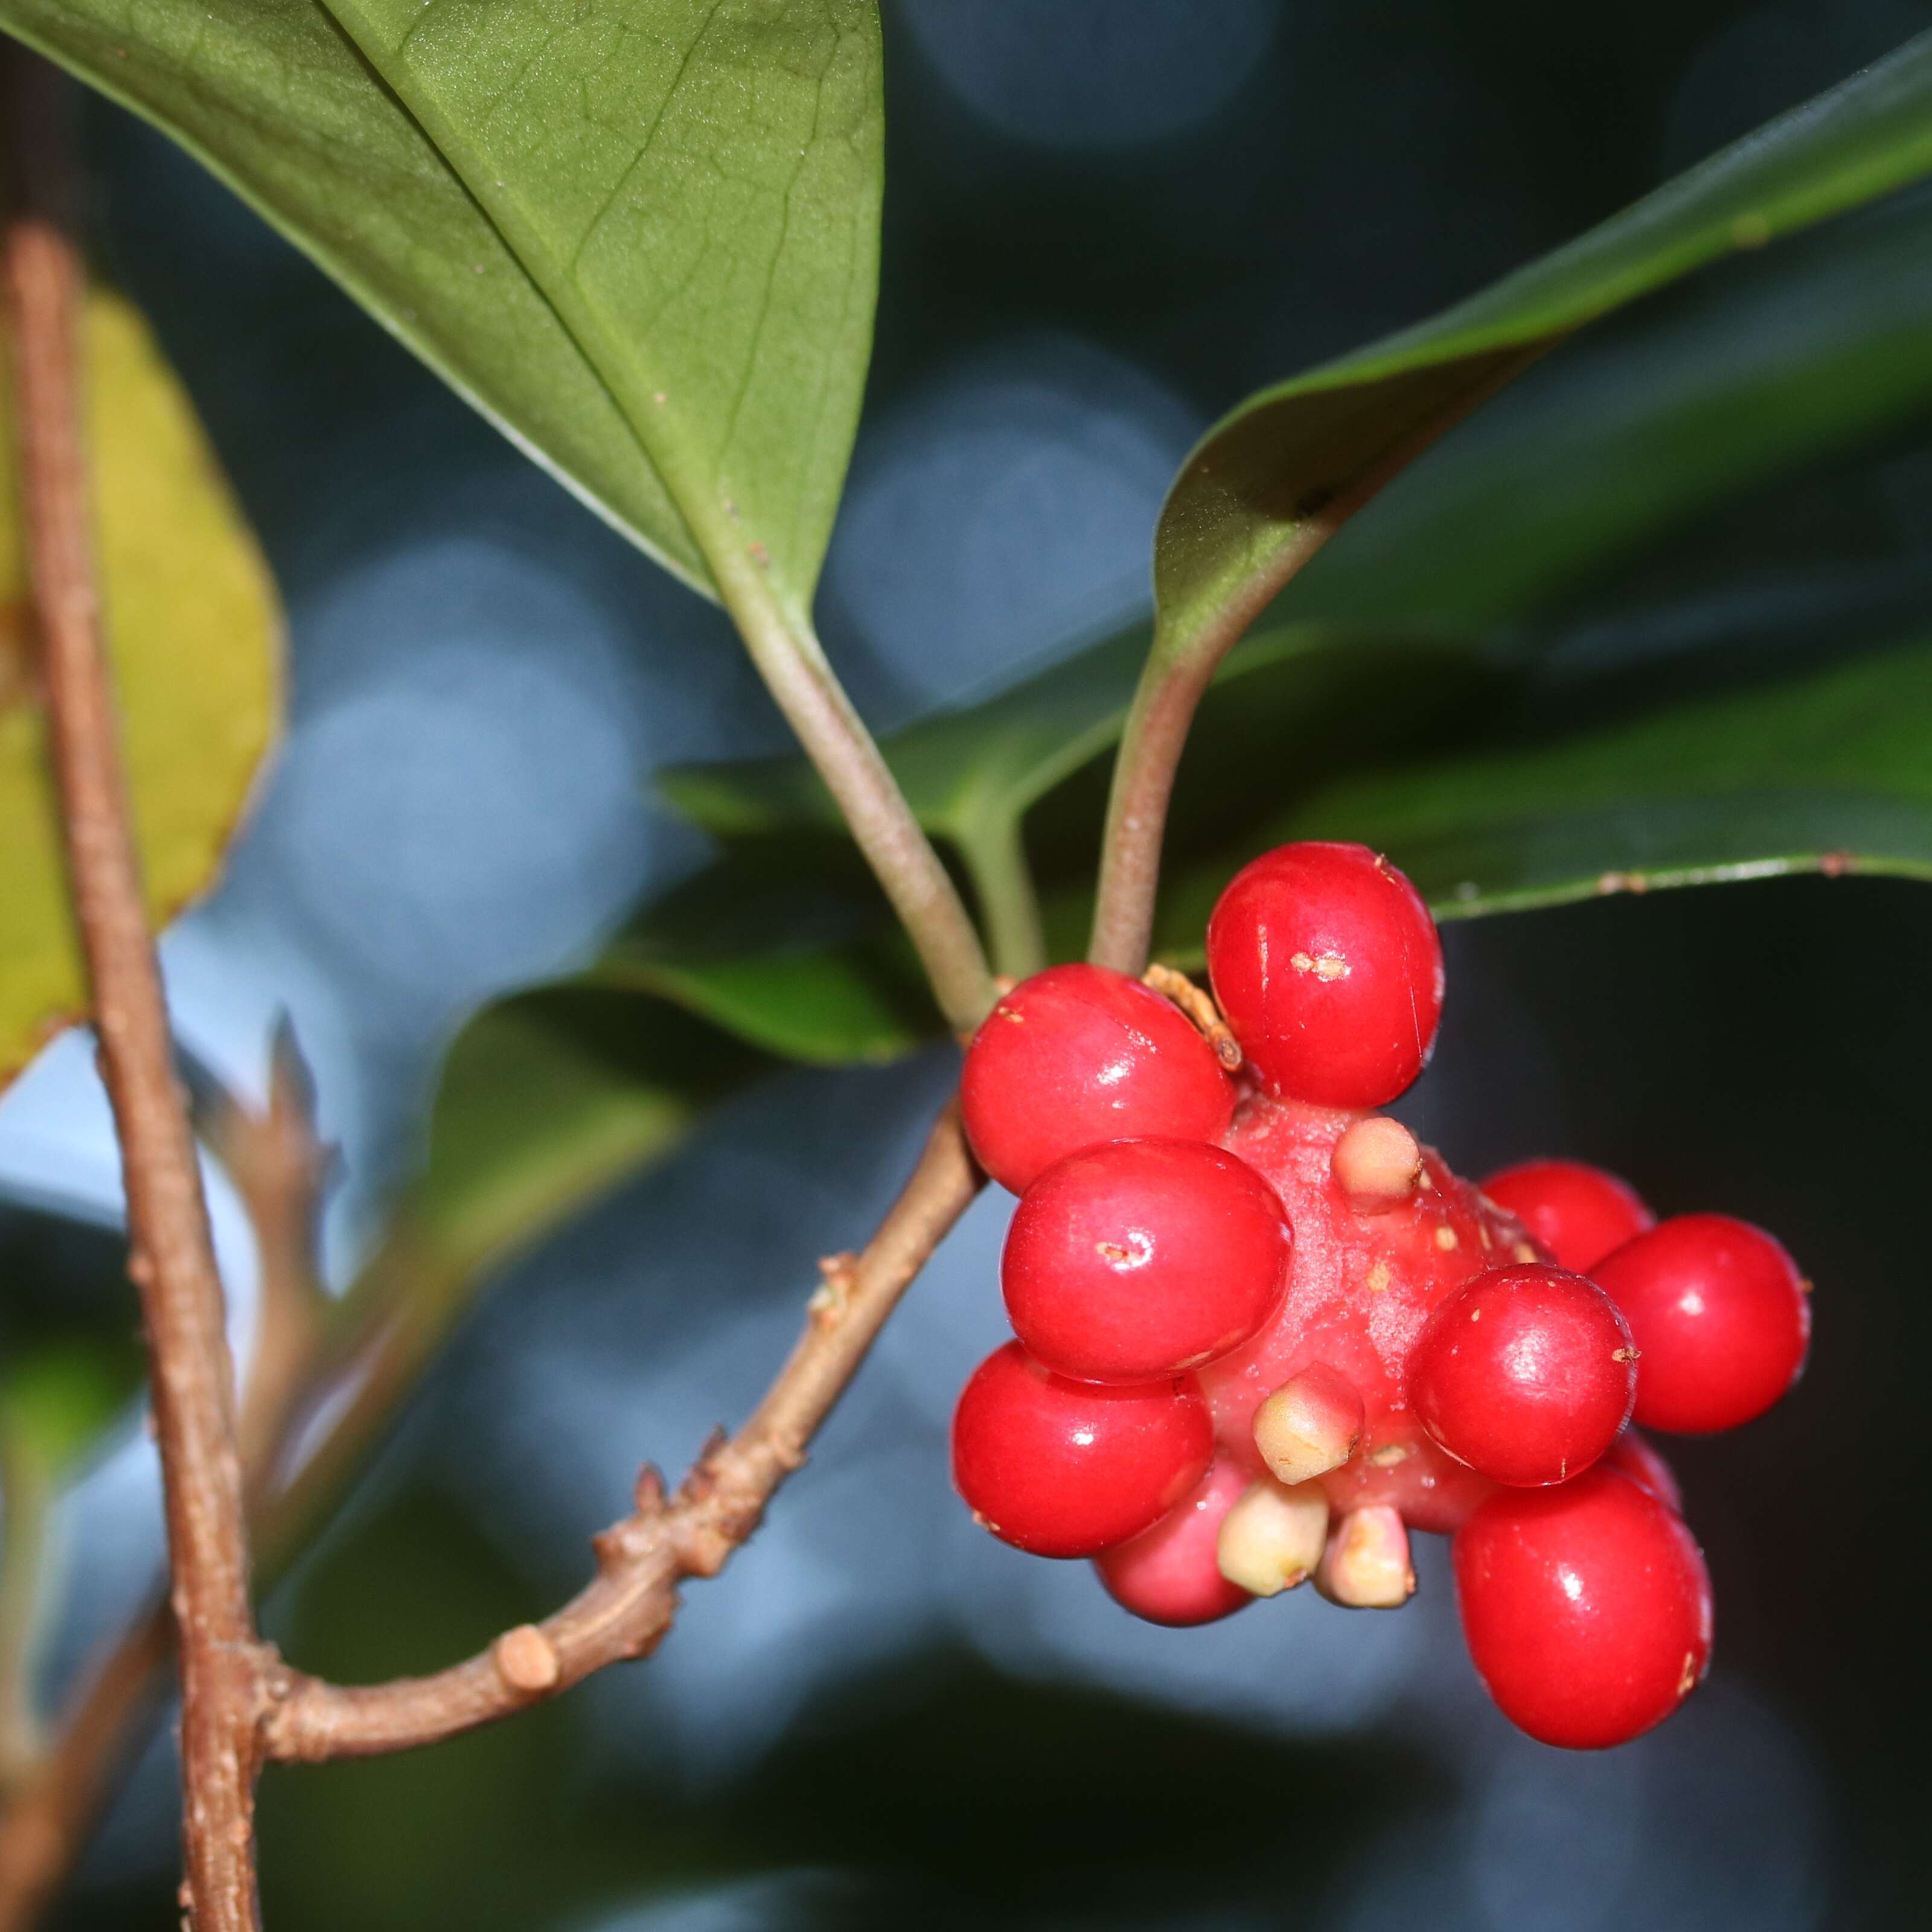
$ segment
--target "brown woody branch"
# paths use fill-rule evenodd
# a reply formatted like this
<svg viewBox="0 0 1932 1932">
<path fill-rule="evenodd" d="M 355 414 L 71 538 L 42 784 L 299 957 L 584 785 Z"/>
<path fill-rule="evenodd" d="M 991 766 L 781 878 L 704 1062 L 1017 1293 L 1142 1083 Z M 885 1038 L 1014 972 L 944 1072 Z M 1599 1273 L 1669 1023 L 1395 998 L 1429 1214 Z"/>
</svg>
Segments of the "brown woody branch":
<svg viewBox="0 0 1932 1932">
<path fill-rule="evenodd" d="M 134 847 L 92 551 L 87 472 L 82 438 L 78 322 L 85 279 L 70 234 L 71 173 L 64 99 L 51 68 L 15 46 L 8 49 L 4 79 L 13 202 L 4 243 L 20 460 L 52 758 L 102 1068 L 121 1144 L 134 1276 L 142 1305 L 182 1666 L 184 1898 L 196 1932 L 252 1932 L 258 1921 L 252 1847 L 256 1700 L 261 1670 L 248 1594 L 248 1564 L 224 1312 L 192 1136 L 172 1063 L 168 1022 Z"/>
<path fill-rule="evenodd" d="M 311 1087 L 292 1030 L 284 1023 L 274 1039 L 268 1107 L 260 1113 L 247 1107 L 190 1060 L 186 1061 L 196 1130 L 236 1186 L 255 1234 L 260 1286 L 257 1340 L 245 1380 L 238 1428 L 250 1533 L 274 1517 L 268 1499 L 290 1436 L 335 1358 L 325 1348 L 322 1322 L 329 1309 L 315 1270 L 315 1238 L 329 1156 L 314 1136 Z M 164 1701 L 174 1659 L 173 1622 L 160 1581 L 147 1600 L 82 1682 L 47 1748 L 14 1784 L 0 1811 L 0 1932 L 23 1932 L 38 1922 L 71 1870 L 122 1768 Z"/>
<path fill-rule="evenodd" d="M 168 1668 L 174 1654 L 172 1618 L 164 1599 L 156 1596 L 110 1649 L 62 1722 L 50 1751 L 12 1792 L 0 1820 L 0 1932 L 24 1932 L 37 1923 L 63 1884 L 137 1738 L 162 1705 Z"/>
<path fill-rule="evenodd" d="M 319 1511 L 322 1492 L 338 1487 L 350 1459 L 339 1438 L 362 1447 L 374 1426 L 373 1404 L 393 1404 L 420 1368 L 428 1345 L 397 1327 L 392 1294 L 368 1296 L 346 1334 L 324 1334 L 286 1402 L 274 1402 L 256 1378 L 274 1365 L 258 1346 L 243 1407 L 250 1452 L 244 1462 L 250 1524 L 266 1570 L 272 1574 Z M 64 1880 L 145 1718 L 160 1707 L 172 1655 L 171 1618 L 158 1600 L 109 1652 L 58 1726 L 52 1752 L 11 1796 L 0 1823 L 0 1932 L 23 1932 L 35 1923 Z M 806 1336 L 740 1442 L 759 1433 L 799 1444 L 824 1415 L 917 1268 L 983 1184 L 964 1159 L 956 1121 L 944 1118 L 892 1215 L 861 1257 L 842 1256 L 826 1264 Z M 302 1192 L 320 1181 L 320 1150 L 299 1134 L 282 1137 L 269 1120 L 236 1112 L 218 1128 L 214 1110 L 233 1103 L 216 1099 L 205 1123 L 255 1221 L 266 1283 L 275 1230 L 313 1224 L 314 1195 Z M 505 1683 L 533 1689 L 467 1720 L 479 1723 L 566 1686 L 562 1672 L 550 1677 L 556 1639 L 545 1628 L 506 1633 L 489 1653 Z M 290 1432 L 346 1364 L 358 1374 L 357 1399 L 335 1419 L 289 1488 L 277 1488 L 270 1474 L 286 1454 Z M 633 1599 L 669 1622 L 676 1576 L 657 1590 L 638 1589 Z M 637 1553 L 634 1583 L 662 1557 L 652 1547 Z M 280 1178 L 269 1186 L 243 1184 L 237 1171 Z M 308 1687 L 313 1681 L 283 1672 L 272 1684 Z M 316 1684 L 314 1692 L 363 1698 L 386 1692 L 340 1693 Z M 713 1494 L 708 1511 L 730 1514 L 726 1498 Z M 756 1511 L 736 1517 L 742 1535 L 756 1525 Z M 771 1460 L 772 1487 L 791 1464 Z M 635 1516 L 611 1533 L 622 1540 L 638 1523 Z M 283 1138 L 280 1154 L 260 1136 Z M 687 1528 L 702 1534 L 698 1511 Z"/>
<path fill-rule="evenodd" d="M 370 1687 L 339 1687 L 290 1670 L 272 1672 L 262 1737 L 268 1756 L 301 1762 L 380 1754 L 431 1742 L 513 1713 L 616 1661 L 648 1655 L 671 1624 L 683 1579 L 714 1575 L 756 1527 L 773 1492 L 805 1460 L 806 1445 L 853 1375 L 898 1299 L 984 1183 L 967 1150 L 956 1108 L 950 1107 L 932 1130 L 916 1168 L 885 1221 L 862 1253 L 828 1260 L 800 1340 L 753 1415 L 734 1437 L 714 1438 L 673 1497 L 650 1468 L 640 1476 L 634 1512 L 596 1539 L 598 1574 L 575 1598 L 541 1624 L 519 1626 L 469 1660 L 434 1675 Z"/>
</svg>

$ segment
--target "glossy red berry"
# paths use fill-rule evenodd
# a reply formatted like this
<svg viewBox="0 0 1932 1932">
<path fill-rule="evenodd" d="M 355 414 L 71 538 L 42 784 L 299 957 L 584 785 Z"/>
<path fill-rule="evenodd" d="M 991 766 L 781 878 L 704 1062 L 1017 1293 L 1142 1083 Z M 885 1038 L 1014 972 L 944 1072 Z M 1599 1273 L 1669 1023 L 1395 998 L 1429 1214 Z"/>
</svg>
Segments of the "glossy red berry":
<svg viewBox="0 0 1932 1932">
<path fill-rule="evenodd" d="M 1683 1514 L 1683 1498 L 1680 1485 L 1670 1467 L 1655 1447 L 1634 1427 L 1627 1427 L 1601 1460 L 1604 1467 L 1615 1468 L 1653 1494 L 1678 1515 Z"/>
<path fill-rule="evenodd" d="M 1655 1216 L 1628 1184 L 1605 1170 L 1578 1161 L 1543 1160 L 1521 1163 L 1497 1172 L 1480 1183 L 1481 1190 L 1492 1201 L 1514 1216 L 1564 1268 L 1585 1274 L 1615 1248 L 1654 1225 Z"/>
<path fill-rule="evenodd" d="M 1222 1355 L 1252 1336 L 1280 1304 L 1292 1238 L 1286 1214 L 1270 1185 L 1236 1156 L 1198 1142 L 1147 1138 L 1104 1143 L 1058 1162 L 1029 1187 L 1013 1217 L 1002 1257 L 1002 1282 L 1008 1312 L 1022 1343 L 1057 1373 L 1095 1382 L 1135 1383 L 1178 1373 Z"/>
<path fill-rule="evenodd" d="M 1213 1429 L 1206 1405 L 1186 1378 L 1126 1387 L 1080 1383 L 1053 1374 L 1014 1342 L 993 1353 L 968 1380 L 955 1413 L 952 1442 L 954 1481 L 983 1526 L 1004 1540 L 1037 1555 L 1059 1557 L 1092 1556 L 1148 1528 L 1193 1488 L 1206 1472 L 1213 1449 Z"/>
<path fill-rule="evenodd" d="M 1492 1270 L 1466 1284 L 1436 1307 L 1408 1360 L 1409 1401 L 1432 1437 L 1451 1454 L 1496 1481 L 1522 1487 L 1560 1484 L 1579 1474 L 1604 1454 L 1630 1418 L 1638 1373 L 1630 1331 L 1613 1301 L 1592 1281 L 1556 1268 L 1534 1263 Z"/>
<path fill-rule="evenodd" d="M 1610 1748 L 1639 1736 L 1671 1714 L 1700 1681 L 1709 1663 L 1712 1631 L 1712 1595 L 1702 1554 L 1681 1519 L 1660 1498 L 1617 1472 L 1600 1468 L 1560 1487 L 1534 1491 L 1500 1490 L 1478 1508 L 1454 1539 L 1454 1565 L 1464 1632 L 1475 1667 L 1502 1711 L 1528 1734 L 1547 1744 L 1580 1749 Z"/>
<path fill-rule="evenodd" d="M 1736 1426 L 1764 1413 L 1791 1387 L 1804 1366 L 1810 1334 L 1809 1286 L 1786 1250 L 1771 1235 L 1748 1223 L 1719 1214 L 1674 1216 L 1623 1245 L 1592 1269 L 1593 1276 L 1619 1305 L 1641 1354 L 1635 1417 L 1645 1426 L 1678 1433 L 1709 1433 Z"/>
<path fill-rule="evenodd" d="M 1231 1462 L 1217 1459 L 1193 1492 L 1148 1530 L 1095 1558 L 1095 1568 L 1102 1583 L 1120 1606 L 1148 1622 L 1174 1627 L 1192 1626 L 1218 1620 L 1256 1600 L 1250 1592 L 1226 1580 L 1218 1565 L 1217 1540 L 1222 1520 L 1250 1484 L 1250 1474 Z"/>
<path fill-rule="evenodd" d="M 1234 878 L 1214 909 L 1206 945 L 1213 989 L 1229 1025 L 1270 1094 L 1340 1108 L 1377 1107 L 1394 1098 L 1415 1079 L 1433 1048 L 1443 999 L 1442 956 L 1434 922 L 1423 900 L 1402 872 L 1363 845 L 1306 841 L 1279 848 L 1254 860 Z"/>
<path fill-rule="evenodd" d="M 1088 1146 L 1124 1137 L 1154 1135 L 1209 1141 L 1227 1127 L 1234 1104 L 1234 1088 L 1201 1034 L 1172 1003 L 1126 975 L 1090 964 L 1048 968 L 1003 996 L 978 1030 L 965 1058 L 961 1088 L 964 1123 L 976 1159 L 992 1178 L 1021 1193 L 1050 1165 Z"/>
</svg>

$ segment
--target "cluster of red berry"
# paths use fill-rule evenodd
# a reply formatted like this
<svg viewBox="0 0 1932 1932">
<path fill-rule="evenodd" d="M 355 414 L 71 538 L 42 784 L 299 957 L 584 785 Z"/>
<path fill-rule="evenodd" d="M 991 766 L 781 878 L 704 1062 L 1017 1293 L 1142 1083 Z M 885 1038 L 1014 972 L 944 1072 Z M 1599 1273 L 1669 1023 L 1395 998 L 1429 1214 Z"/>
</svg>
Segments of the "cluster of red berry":
<svg viewBox="0 0 1932 1932">
<path fill-rule="evenodd" d="M 1576 1748 L 1622 1743 L 1668 1716 L 1704 1675 L 1712 1642 L 1710 1582 L 1668 1467 L 1630 1424 L 1692 1434 L 1728 1429 L 1762 1413 L 1798 1377 L 1809 1341 L 1808 1284 L 1770 1235 L 1725 1216 L 1654 1216 L 1620 1180 L 1576 1162 L 1536 1161 L 1472 1186 L 1379 1108 L 1414 1080 L 1432 1049 L 1443 996 L 1441 946 L 1431 915 L 1406 876 L 1364 847 L 1310 842 L 1276 849 L 1243 869 L 1220 898 L 1207 934 L 1214 1003 L 1168 975 L 1173 994 L 1091 965 L 1052 968 L 1003 997 L 967 1054 L 962 1099 L 970 1140 L 986 1172 L 1020 1196 L 1001 1260 L 1004 1294 L 1016 1335 L 968 1382 L 952 1425 L 955 1481 L 986 1528 L 1034 1554 L 1094 1558 L 1104 1586 L 1130 1611 L 1168 1625 L 1207 1622 L 1308 1580 L 1338 1604 L 1394 1609 L 1414 1592 L 1408 1530 L 1452 1534 L 1459 1607 L 1475 1666 L 1502 1709 L 1534 1737 Z"/>
</svg>

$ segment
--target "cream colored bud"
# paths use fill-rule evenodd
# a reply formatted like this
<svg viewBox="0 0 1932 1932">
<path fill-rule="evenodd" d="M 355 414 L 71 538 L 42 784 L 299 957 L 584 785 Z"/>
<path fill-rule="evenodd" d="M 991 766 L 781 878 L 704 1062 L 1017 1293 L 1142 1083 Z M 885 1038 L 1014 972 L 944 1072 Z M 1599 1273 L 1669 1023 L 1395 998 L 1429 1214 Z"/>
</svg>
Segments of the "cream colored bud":
<svg viewBox="0 0 1932 1932">
<path fill-rule="evenodd" d="M 1264 1400 L 1255 1414 L 1252 1431 L 1257 1447 L 1271 1472 L 1284 1484 L 1305 1483 L 1345 1463 L 1353 1454 L 1362 1433 L 1364 1417 L 1361 1396 L 1352 1382 L 1324 1364 L 1315 1364 L 1298 1373 Z"/>
<path fill-rule="evenodd" d="M 1345 1131 L 1335 1144 L 1331 1158 L 1334 1178 L 1357 1212 L 1370 1214 L 1388 1211 L 1408 1199 L 1424 1175 L 1421 1150 L 1413 1135 L 1400 1121 L 1376 1114 L 1357 1121 Z"/>
<path fill-rule="evenodd" d="M 1264 1477 L 1250 1486 L 1224 1516 L 1217 1537 L 1217 1562 L 1223 1577 L 1258 1596 L 1270 1596 L 1296 1586 L 1306 1579 L 1321 1559 L 1326 1540 L 1329 1510 L 1328 1498 L 1318 1484 L 1291 1487 Z"/>
<path fill-rule="evenodd" d="M 1413 1594 L 1416 1587 L 1406 1529 L 1397 1510 L 1379 1505 L 1357 1508 L 1341 1516 L 1331 1532 L 1315 1576 L 1321 1594 L 1343 1606 L 1365 1609 L 1400 1608 Z"/>
</svg>

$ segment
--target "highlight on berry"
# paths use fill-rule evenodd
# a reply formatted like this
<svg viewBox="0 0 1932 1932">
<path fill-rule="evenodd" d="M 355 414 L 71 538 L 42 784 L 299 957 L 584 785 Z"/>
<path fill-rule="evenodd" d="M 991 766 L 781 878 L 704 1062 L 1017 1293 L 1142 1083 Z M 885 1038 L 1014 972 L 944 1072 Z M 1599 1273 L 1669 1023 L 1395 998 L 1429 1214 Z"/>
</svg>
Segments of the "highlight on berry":
<svg viewBox="0 0 1932 1932">
<path fill-rule="evenodd" d="M 1306 1585 L 1340 1608 L 1400 1610 L 1415 1592 L 1412 1534 L 1450 1537 L 1456 1598 L 1472 1664 L 1501 1710 L 1533 1738 L 1572 1749 L 1618 1745 L 1666 1718 L 1702 1682 L 1712 1654 L 1712 1586 L 1672 1472 L 1642 1430 L 1702 1435 L 1761 1415 L 1801 1374 L 1810 1340 L 1810 1285 L 1770 1234 L 1718 1213 L 1658 1217 L 1624 1180 L 1574 1159 L 1526 1160 L 1473 1184 L 1385 1113 L 1427 1065 L 1443 1007 L 1443 955 L 1432 918 L 1408 878 L 1366 846 L 1310 841 L 1264 854 L 1234 876 L 1212 911 L 1204 947 L 1213 996 L 1172 999 L 1124 975 L 1087 964 L 1051 968 L 1006 994 L 970 1043 L 962 1090 L 968 1138 L 987 1173 L 1019 1196 L 1002 1258 L 1002 1288 L 1016 1336 L 974 1372 L 955 1414 L 952 1472 L 961 1496 L 992 1534 L 1037 1556 L 1091 1558 L 1106 1592 L 1127 1612 L 1172 1628 L 1211 1622 Z M 1209 1022 L 1238 1044 L 1241 1064 L 1208 1037 Z"/>
</svg>

